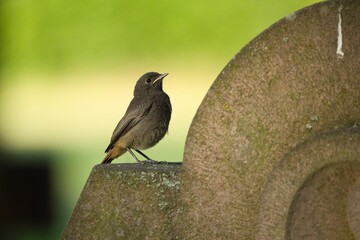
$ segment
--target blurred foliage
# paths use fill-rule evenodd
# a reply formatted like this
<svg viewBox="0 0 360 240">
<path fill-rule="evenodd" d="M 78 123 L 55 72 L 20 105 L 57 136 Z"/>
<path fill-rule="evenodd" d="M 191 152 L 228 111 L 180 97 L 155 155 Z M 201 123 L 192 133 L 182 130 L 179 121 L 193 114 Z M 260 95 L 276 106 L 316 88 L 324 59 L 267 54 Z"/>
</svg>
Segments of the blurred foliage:
<svg viewBox="0 0 360 240">
<path fill-rule="evenodd" d="M 156 56 L 175 56 L 185 58 L 203 54 L 213 56 L 230 56 L 237 52 L 239 48 L 271 24 L 292 11 L 317 1 L 311 0 L 294 0 L 286 1 L 268 0 L 248 1 L 226 0 L 220 2 L 214 1 L 202 1 L 198 0 L 185 2 L 172 0 L 164 1 L 153 1 L 145 0 L 133 1 L 99 0 L 78 1 L 68 0 L 3 0 L 2 20 L 6 23 L 2 33 L 2 44 L 7 47 L 4 50 L 5 65 L 11 68 L 60 68 L 83 62 L 97 62 L 124 59 L 152 58 Z"/>
</svg>

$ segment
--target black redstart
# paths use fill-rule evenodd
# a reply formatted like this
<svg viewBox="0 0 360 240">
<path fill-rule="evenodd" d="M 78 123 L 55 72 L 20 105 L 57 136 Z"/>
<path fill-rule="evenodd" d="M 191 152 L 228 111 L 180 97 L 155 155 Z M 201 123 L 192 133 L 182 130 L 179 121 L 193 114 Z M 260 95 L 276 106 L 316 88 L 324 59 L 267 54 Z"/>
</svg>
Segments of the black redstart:
<svg viewBox="0 0 360 240">
<path fill-rule="evenodd" d="M 134 91 L 134 96 L 128 107 L 124 116 L 119 122 L 114 130 L 109 144 L 105 151 L 107 154 L 101 164 L 107 164 L 127 151 L 135 158 L 137 162 L 141 162 L 132 151 L 132 149 L 145 157 L 147 162 L 155 162 L 138 149 L 146 149 L 151 147 L 158 143 L 164 136 L 167 132 L 172 110 L 169 96 L 162 90 L 162 81 L 169 73 L 160 74 L 155 72 L 149 72 L 140 77 L 140 78 L 137 82 Z"/>
</svg>

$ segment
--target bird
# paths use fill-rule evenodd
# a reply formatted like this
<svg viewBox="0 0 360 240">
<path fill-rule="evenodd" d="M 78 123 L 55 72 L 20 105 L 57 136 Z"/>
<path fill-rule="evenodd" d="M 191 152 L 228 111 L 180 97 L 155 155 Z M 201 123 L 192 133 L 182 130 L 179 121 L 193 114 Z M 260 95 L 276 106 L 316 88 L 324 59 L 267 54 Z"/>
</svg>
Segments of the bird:
<svg viewBox="0 0 360 240">
<path fill-rule="evenodd" d="M 152 147 L 162 139 L 168 131 L 169 123 L 171 118 L 172 108 L 169 96 L 163 91 L 163 80 L 169 73 L 160 74 L 156 72 L 147 72 L 138 79 L 135 86 L 132 99 L 124 115 L 118 123 L 114 130 L 109 144 L 105 151 L 106 155 L 101 164 L 109 164 L 127 151 L 133 156 L 138 163 L 146 162 L 155 163 L 158 161 L 153 160 L 140 151 Z M 145 158 L 145 161 L 140 161 L 132 150 L 134 150 Z"/>
</svg>

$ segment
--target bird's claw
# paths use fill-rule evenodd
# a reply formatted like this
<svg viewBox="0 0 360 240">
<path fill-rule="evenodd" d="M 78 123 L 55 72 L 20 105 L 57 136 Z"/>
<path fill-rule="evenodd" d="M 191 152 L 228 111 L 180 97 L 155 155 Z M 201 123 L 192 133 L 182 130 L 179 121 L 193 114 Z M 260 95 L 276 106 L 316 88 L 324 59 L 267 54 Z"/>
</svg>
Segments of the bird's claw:
<svg viewBox="0 0 360 240">
<path fill-rule="evenodd" d="M 140 162 L 140 163 L 145 164 L 155 164 L 159 162 L 151 159 L 147 159 L 145 160 Z"/>
<path fill-rule="evenodd" d="M 167 164 L 170 162 L 164 161 L 158 161 L 150 159 L 145 159 L 147 160 L 141 161 L 140 160 L 139 164 Z"/>
</svg>

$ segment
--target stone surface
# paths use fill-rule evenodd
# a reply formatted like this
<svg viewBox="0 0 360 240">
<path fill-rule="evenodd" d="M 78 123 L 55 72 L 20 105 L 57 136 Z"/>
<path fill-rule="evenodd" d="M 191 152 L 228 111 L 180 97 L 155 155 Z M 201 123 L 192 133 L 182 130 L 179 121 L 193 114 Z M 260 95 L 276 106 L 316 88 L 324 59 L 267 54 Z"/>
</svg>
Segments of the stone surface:
<svg viewBox="0 0 360 240">
<path fill-rule="evenodd" d="M 360 230 L 359 220 L 348 218 L 349 215 L 355 217 L 360 208 L 356 203 L 360 202 L 360 196 L 356 196 L 355 191 L 360 179 L 360 127 L 355 127 L 345 130 L 340 130 L 314 137 L 293 149 L 284 157 L 274 169 L 265 186 L 260 204 L 259 215 L 257 219 L 256 239 L 308 239 L 309 235 L 313 239 L 354 239 L 353 233 Z M 353 204 L 348 204 L 351 197 Z"/>
<path fill-rule="evenodd" d="M 182 164 L 174 163 L 167 164 L 122 164 L 100 165 L 95 166 L 84 188 L 72 215 L 62 235 L 62 239 L 165 239 L 172 239 L 177 238 L 172 230 L 173 226 L 173 215 L 182 209 L 176 207 L 175 201 L 178 197 L 180 182 L 179 171 Z"/>
<path fill-rule="evenodd" d="M 360 211 L 352 199 L 352 205 L 346 202 L 360 194 L 351 193 L 359 176 L 359 153 L 356 147 L 360 146 L 357 132 L 353 144 L 349 139 L 348 129 L 360 122 L 360 14 L 360 1 L 327 1 L 312 6 L 290 15 L 275 24 L 243 48 L 228 64 L 213 83 L 196 114 L 187 137 L 183 166 L 183 183 L 180 202 L 185 211 L 177 218 L 176 230 L 186 239 L 283 239 L 287 236 L 298 240 L 308 232 L 308 239 L 315 239 L 322 234 L 329 237 L 333 232 L 326 227 L 330 218 L 333 227 L 339 225 L 339 239 L 350 239 L 360 231 L 354 224 L 359 217 L 346 218 L 346 211 L 353 213 Z M 314 215 L 301 214 L 302 209 L 308 214 L 313 210 L 325 218 L 318 217 L 309 222 L 320 227 L 308 226 L 302 221 Z M 280 169 L 285 164 L 293 164 L 288 175 Z M 270 184 L 283 178 L 287 180 L 276 185 Z M 269 203 L 264 196 L 273 196 Z M 358 209 L 347 209 L 350 205 Z M 326 145 L 317 145 L 320 141 Z M 313 188 L 320 189 L 318 193 Z M 344 192 L 338 193 L 342 188 Z"/>
</svg>

